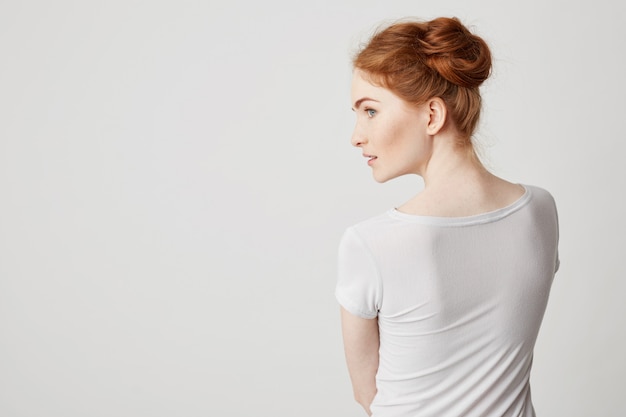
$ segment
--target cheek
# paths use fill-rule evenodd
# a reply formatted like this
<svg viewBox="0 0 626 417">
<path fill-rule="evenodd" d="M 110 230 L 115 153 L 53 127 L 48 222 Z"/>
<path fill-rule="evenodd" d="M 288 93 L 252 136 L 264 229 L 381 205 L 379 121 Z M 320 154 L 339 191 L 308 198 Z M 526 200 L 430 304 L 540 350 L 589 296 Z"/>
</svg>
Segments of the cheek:
<svg viewBox="0 0 626 417">
<path fill-rule="evenodd" d="M 390 149 L 399 152 L 410 152 L 414 148 L 415 144 L 415 138 L 412 130 L 405 125 L 400 124 L 402 123 L 397 123 L 390 127 L 388 131 L 387 141 L 386 142 Z"/>
<path fill-rule="evenodd" d="M 379 141 L 381 146 L 383 146 L 389 150 L 392 150 L 398 147 L 403 141 L 403 137 L 402 127 L 397 125 L 396 123 L 388 123 L 380 129 L 378 133 Z"/>
</svg>

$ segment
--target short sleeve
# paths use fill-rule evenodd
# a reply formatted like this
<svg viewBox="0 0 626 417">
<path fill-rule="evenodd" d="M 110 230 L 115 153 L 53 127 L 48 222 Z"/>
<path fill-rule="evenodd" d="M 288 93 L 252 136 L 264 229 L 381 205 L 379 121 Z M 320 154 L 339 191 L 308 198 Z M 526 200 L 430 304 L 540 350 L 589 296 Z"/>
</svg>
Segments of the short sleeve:
<svg viewBox="0 0 626 417">
<path fill-rule="evenodd" d="M 558 271 L 560 267 L 560 259 L 558 247 L 559 246 L 560 234 L 560 228 L 559 224 L 558 211 L 554 199 L 552 198 L 553 205 L 554 209 L 555 220 L 556 226 L 556 245 L 555 266 L 554 273 L 556 274 Z"/>
<path fill-rule="evenodd" d="M 353 228 L 348 228 L 344 234 L 339 245 L 338 262 L 338 279 L 335 294 L 340 305 L 349 312 L 357 316 L 370 319 L 376 317 L 380 308 L 382 292 L 378 271 L 371 253 L 357 233 Z"/>
<path fill-rule="evenodd" d="M 554 271 L 555 273 L 558 272 L 560 265 L 560 260 L 558 252 L 558 249 L 557 252 L 555 264 L 555 269 Z"/>
</svg>

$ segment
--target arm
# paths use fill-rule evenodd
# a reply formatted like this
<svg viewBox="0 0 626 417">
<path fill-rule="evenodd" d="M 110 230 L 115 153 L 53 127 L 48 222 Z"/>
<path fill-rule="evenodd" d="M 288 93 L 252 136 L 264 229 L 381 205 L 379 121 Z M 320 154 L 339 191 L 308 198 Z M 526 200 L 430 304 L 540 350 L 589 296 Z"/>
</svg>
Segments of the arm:
<svg viewBox="0 0 626 417">
<path fill-rule="evenodd" d="M 377 319 L 365 319 L 351 314 L 342 307 L 341 314 L 342 329 L 347 366 L 351 378 L 354 395 L 357 402 L 363 406 L 368 415 L 371 415 L 370 406 L 377 391 L 375 378 L 379 363 L 379 331 Z"/>
</svg>

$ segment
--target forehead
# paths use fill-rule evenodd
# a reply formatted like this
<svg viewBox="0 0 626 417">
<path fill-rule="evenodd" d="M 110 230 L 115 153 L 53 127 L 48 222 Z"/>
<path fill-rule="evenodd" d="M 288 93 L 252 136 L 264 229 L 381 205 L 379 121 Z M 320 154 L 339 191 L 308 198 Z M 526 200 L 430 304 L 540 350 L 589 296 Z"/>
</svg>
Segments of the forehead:
<svg viewBox="0 0 626 417">
<path fill-rule="evenodd" d="M 368 74 L 357 68 L 353 73 L 351 88 L 351 101 L 353 105 L 358 101 L 364 98 L 369 98 L 381 102 L 395 102 L 401 99 L 389 90 L 381 86 L 374 84 Z"/>
<path fill-rule="evenodd" d="M 368 74 L 357 68 L 353 71 L 352 82 L 352 94 L 363 92 L 378 92 L 378 90 L 385 90 L 381 87 L 373 84 Z"/>
</svg>

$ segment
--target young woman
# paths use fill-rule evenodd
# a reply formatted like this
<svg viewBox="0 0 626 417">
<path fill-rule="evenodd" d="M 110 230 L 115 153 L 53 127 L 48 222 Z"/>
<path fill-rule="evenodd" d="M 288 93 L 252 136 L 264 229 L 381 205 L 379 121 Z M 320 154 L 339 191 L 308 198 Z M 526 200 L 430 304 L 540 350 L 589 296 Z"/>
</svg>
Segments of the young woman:
<svg viewBox="0 0 626 417">
<path fill-rule="evenodd" d="M 356 400 L 374 417 L 535 416 L 529 384 L 534 345 L 544 313 L 553 277 L 559 265 L 557 212 L 551 194 L 538 187 L 510 183 L 487 171 L 476 156 L 470 140 L 478 121 L 481 104 L 479 87 L 491 72 L 491 56 L 487 44 L 454 18 L 440 18 L 426 22 L 397 22 L 376 34 L 355 58 L 351 103 L 357 119 L 351 143 L 363 153 L 376 181 L 383 182 L 408 173 L 422 176 L 425 186 L 421 192 L 401 206 L 347 229 L 339 248 L 339 277 L 335 294 L 340 304 L 346 358 Z"/>
</svg>

